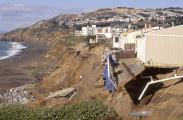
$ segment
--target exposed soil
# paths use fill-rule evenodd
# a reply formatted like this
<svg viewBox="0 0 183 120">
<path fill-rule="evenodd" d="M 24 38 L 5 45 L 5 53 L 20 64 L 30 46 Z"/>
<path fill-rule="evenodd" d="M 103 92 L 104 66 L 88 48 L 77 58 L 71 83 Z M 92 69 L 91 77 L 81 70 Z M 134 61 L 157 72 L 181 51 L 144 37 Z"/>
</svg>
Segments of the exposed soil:
<svg viewBox="0 0 183 120">
<path fill-rule="evenodd" d="M 183 85 L 180 80 L 175 84 L 175 81 L 158 84 L 151 86 L 141 101 L 136 101 L 145 85 L 149 80 L 145 79 L 140 79 L 139 75 L 136 80 L 133 80 L 129 82 L 121 89 L 114 93 L 110 93 L 104 88 L 101 75 L 102 69 L 101 59 L 104 46 L 99 46 L 89 50 L 88 48 L 83 48 L 79 56 L 76 56 L 76 48 L 68 49 L 63 53 L 62 57 L 59 61 L 57 69 L 50 73 L 45 76 L 41 82 L 39 87 L 32 92 L 38 100 L 29 103 L 29 105 L 34 106 L 45 106 L 49 107 L 66 105 L 67 104 L 74 103 L 87 100 L 97 100 L 101 101 L 105 104 L 115 109 L 120 116 L 126 120 L 132 120 L 137 118 L 129 116 L 129 113 L 137 111 L 137 112 L 144 111 L 152 111 L 152 115 L 145 119 L 152 120 L 162 119 L 171 120 L 176 120 L 183 115 L 183 106 L 180 104 L 183 100 L 183 95 L 181 91 L 183 87 Z M 48 100 L 43 99 L 48 96 L 50 92 L 53 92 L 68 87 L 73 87 L 77 88 L 77 95 L 70 101 L 66 99 L 53 98 Z M 159 79 L 168 77 L 172 76 L 173 69 L 147 69 L 143 74 L 144 76 L 148 75 L 152 75 L 154 78 Z M 182 75 L 183 71 L 179 70 L 177 74 Z M 82 76 L 82 78 L 79 77 Z"/>
<path fill-rule="evenodd" d="M 104 46 L 100 45 L 91 49 L 87 47 L 82 47 L 79 55 L 75 54 L 78 47 L 73 47 L 67 48 L 62 42 L 58 42 L 46 53 L 48 48 L 42 44 L 36 44 L 36 46 L 26 49 L 23 53 L 8 61 L 0 61 L 0 68 L 1 66 L 0 73 L 1 77 L 0 80 L 1 84 L 0 85 L 1 89 L 5 89 L 19 86 L 27 83 L 34 82 L 38 81 L 38 77 L 35 76 L 35 73 L 43 73 L 43 75 L 40 79 L 39 85 L 32 89 L 32 95 L 37 99 L 28 103 L 29 106 L 36 107 L 48 107 L 61 106 L 82 101 L 91 100 L 98 100 L 111 107 L 114 108 L 121 117 L 126 120 L 133 120 L 137 118 L 128 115 L 132 112 L 148 111 L 152 111 L 152 115 L 143 119 L 152 120 L 162 119 L 165 120 L 176 120 L 183 116 L 183 105 L 181 104 L 183 101 L 183 96 L 182 92 L 183 86 L 181 80 L 173 81 L 154 85 L 150 87 L 140 102 L 137 99 L 145 85 L 149 80 L 147 79 L 141 79 L 139 75 L 136 80 L 132 80 L 125 84 L 123 88 L 119 89 L 114 93 L 110 93 L 104 88 L 101 74 L 103 66 L 101 62 L 102 54 Z M 50 93 L 59 90 L 69 87 L 74 87 L 77 89 L 77 93 L 71 100 L 60 98 L 53 98 L 46 100 L 45 99 Z M 172 76 L 173 69 L 147 69 L 142 76 L 151 75 L 156 79 L 160 79 Z M 179 70 L 177 75 L 183 75 L 183 71 Z"/>
</svg>

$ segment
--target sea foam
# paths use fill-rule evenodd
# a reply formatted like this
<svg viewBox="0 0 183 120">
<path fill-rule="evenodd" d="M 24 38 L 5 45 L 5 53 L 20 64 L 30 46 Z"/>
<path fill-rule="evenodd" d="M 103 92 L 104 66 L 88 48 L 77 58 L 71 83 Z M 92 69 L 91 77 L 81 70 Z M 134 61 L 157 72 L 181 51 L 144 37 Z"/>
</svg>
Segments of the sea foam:
<svg viewBox="0 0 183 120">
<path fill-rule="evenodd" d="M 8 48 L 7 52 L 6 50 L 7 55 L 0 57 L 0 60 L 7 59 L 20 53 L 22 50 L 23 49 L 28 48 L 25 46 L 21 44 L 23 43 L 15 42 L 12 42 L 8 43 L 12 46 L 9 48 Z"/>
</svg>

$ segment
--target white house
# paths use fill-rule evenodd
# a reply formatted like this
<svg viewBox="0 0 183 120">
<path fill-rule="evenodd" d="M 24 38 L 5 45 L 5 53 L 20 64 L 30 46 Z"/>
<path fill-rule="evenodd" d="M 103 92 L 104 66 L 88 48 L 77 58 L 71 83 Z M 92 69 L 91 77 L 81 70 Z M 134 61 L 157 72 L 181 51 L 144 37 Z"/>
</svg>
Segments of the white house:
<svg viewBox="0 0 183 120">
<path fill-rule="evenodd" d="M 96 29 L 97 29 L 96 25 L 92 25 L 90 28 L 90 26 L 84 27 L 81 28 L 83 29 L 75 31 L 75 36 L 82 36 L 95 35 L 96 33 Z"/>
<path fill-rule="evenodd" d="M 132 32 L 128 32 L 116 35 L 113 36 L 113 48 L 116 48 L 124 50 L 135 50 L 136 38 L 143 33 L 140 31 L 134 31 Z"/>
<path fill-rule="evenodd" d="M 151 28 L 145 28 L 140 30 L 134 31 L 129 31 L 122 33 L 117 34 L 113 36 L 113 48 L 116 48 L 124 50 L 135 50 L 136 48 L 137 39 L 142 37 L 144 34 L 144 33 L 152 31 L 154 31 L 162 29 L 163 28 L 158 27 L 155 27 Z"/>
<path fill-rule="evenodd" d="M 112 28 L 110 27 L 99 27 L 98 29 L 97 27 L 96 34 L 96 42 L 100 42 L 104 41 L 108 39 L 112 39 L 114 33 L 112 33 Z"/>
<path fill-rule="evenodd" d="M 83 36 L 94 35 L 96 34 L 96 25 L 92 25 L 92 27 L 86 26 L 88 27 L 82 27 Z"/>
</svg>

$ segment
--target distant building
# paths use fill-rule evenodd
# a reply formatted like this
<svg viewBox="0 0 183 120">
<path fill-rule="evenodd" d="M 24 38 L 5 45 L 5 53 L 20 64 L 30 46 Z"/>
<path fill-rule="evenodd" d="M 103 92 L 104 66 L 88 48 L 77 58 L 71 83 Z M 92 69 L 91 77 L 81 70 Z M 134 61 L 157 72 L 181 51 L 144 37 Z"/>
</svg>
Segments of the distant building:
<svg viewBox="0 0 183 120">
<path fill-rule="evenodd" d="M 112 40 L 113 34 L 116 34 L 112 32 L 112 28 L 110 27 L 99 27 L 98 29 L 97 27 L 96 34 L 96 42 L 103 42 L 107 40 L 109 41 Z"/>
<path fill-rule="evenodd" d="M 137 54 L 137 58 L 141 60 L 146 66 L 153 67 L 182 67 L 183 65 L 183 25 L 178 26 L 165 29 L 160 30 L 152 31 L 145 33 L 143 37 L 137 39 L 137 46 L 136 50 Z"/>
<path fill-rule="evenodd" d="M 82 27 L 82 29 L 80 30 L 75 31 L 75 36 L 84 36 L 95 35 L 96 33 L 96 27 L 97 29 L 96 25 L 92 25 L 92 27 L 88 26 L 86 27 Z"/>
</svg>

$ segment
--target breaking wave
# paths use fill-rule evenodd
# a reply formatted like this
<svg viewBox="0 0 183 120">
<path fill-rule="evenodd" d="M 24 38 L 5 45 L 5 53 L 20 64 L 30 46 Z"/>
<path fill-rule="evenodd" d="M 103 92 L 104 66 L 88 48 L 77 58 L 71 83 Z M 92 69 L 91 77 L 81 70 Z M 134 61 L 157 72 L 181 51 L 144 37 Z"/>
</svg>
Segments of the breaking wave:
<svg viewBox="0 0 183 120">
<path fill-rule="evenodd" d="M 27 47 L 21 44 L 23 43 L 15 42 L 2 42 L 4 43 L 0 42 L 1 47 L 0 45 L 0 47 L 4 49 L 0 49 L 0 60 L 7 59 L 18 54 L 23 50 L 21 49 L 25 49 Z"/>
</svg>

